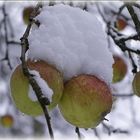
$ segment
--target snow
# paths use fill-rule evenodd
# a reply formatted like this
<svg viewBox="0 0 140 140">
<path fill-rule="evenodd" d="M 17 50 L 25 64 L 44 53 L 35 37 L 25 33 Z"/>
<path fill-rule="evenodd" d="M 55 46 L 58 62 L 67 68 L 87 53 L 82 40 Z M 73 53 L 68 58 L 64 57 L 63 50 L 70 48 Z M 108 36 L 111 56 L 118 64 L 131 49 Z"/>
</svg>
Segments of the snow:
<svg viewBox="0 0 140 140">
<path fill-rule="evenodd" d="M 30 73 L 34 75 L 34 78 L 38 84 L 41 89 L 44 96 L 48 98 L 51 103 L 52 100 L 52 98 L 53 92 L 51 88 L 50 89 L 46 81 L 41 78 L 39 72 L 38 72 L 34 70 L 30 70 Z M 31 87 L 30 85 L 29 92 L 29 98 L 34 101 L 38 100 L 37 99 L 35 93 L 34 93 L 32 88 Z"/>
<path fill-rule="evenodd" d="M 55 66 L 58 70 L 62 72 L 66 81 L 76 75 L 83 74 L 90 74 L 95 75 L 110 84 L 112 80 L 112 69 L 113 59 L 112 55 L 107 46 L 107 42 L 106 37 L 101 24 L 96 17 L 89 13 L 78 8 L 71 7 L 67 5 L 59 4 L 57 5 L 48 7 L 48 6 L 43 7 L 41 14 L 35 18 L 40 21 L 41 24 L 39 28 L 33 28 L 29 37 L 29 45 L 28 58 L 35 59 L 43 60 Z"/>
</svg>

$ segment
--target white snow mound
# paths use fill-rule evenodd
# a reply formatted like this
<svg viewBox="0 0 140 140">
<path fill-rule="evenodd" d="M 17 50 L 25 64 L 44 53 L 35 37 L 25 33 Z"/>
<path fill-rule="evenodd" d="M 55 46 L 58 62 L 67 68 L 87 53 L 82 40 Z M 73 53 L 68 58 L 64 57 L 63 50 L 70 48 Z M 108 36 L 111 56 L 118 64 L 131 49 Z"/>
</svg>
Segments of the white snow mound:
<svg viewBox="0 0 140 140">
<path fill-rule="evenodd" d="M 35 59 L 43 60 L 55 66 L 59 70 L 63 73 L 65 80 L 67 80 L 74 76 L 81 74 L 90 74 L 98 76 L 101 79 L 109 83 L 112 81 L 112 70 L 113 58 L 111 53 L 108 48 L 105 33 L 102 28 L 102 24 L 101 24 L 96 17 L 89 13 L 78 8 L 71 7 L 67 5 L 60 4 L 53 6 L 46 6 L 42 8 L 41 14 L 35 18 L 40 21 L 41 25 L 37 28 L 32 29 L 31 33 L 29 37 L 29 47 L 28 58 Z"/>
</svg>

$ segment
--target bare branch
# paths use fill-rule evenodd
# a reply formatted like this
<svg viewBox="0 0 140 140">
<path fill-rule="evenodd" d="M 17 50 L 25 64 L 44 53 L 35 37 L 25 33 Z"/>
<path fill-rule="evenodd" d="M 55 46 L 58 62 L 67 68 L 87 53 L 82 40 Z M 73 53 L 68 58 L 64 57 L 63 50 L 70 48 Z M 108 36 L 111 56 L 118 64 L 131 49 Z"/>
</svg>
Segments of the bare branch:
<svg viewBox="0 0 140 140">
<path fill-rule="evenodd" d="M 26 29 L 25 33 L 24 33 L 22 38 L 21 39 L 22 52 L 21 53 L 22 69 L 25 76 L 29 79 L 29 83 L 30 83 L 33 89 L 40 104 L 44 113 L 46 120 L 49 132 L 51 139 L 54 139 L 53 131 L 51 126 L 50 119 L 50 118 L 47 107 L 45 106 L 49 104 L 49 99 L 47 98 L 43 98 L 45 97 L 44 96 L 41 89 L 38 84 L 34 78 L 32 74 L 31 75 L 26 64 L 25 55 L 26 52 L 29 46 L 28 42 L 28 38 L 33 22 L 34 24 L 34 19 L 33 19 L 36 15 L 36 14 L 41 6 L 43 6 L 39 3 L 38 3 L 34 10 L 32 15 L 31 18 L 30 22 Z M 46 100 L 45 101 L 44 103 L 44 99 Z"/>
<path fill-rule="evenodd" d="M 133 4 L 131 3 L 126 3 L 127 10 L 128 10 L 135 25 L 136 30 L 138 34 L 139 36 L 140 34 L 140 22 L 137 15 L 134 10 L 133 8 Z"/>
<path fill-rule="evenodd" d="M 96 137 L 100 138 L 99 131 L 98 133 L 97 128 L 93 128 L 92 130 L 93 130 Z"/>
<path fill-rule="evenodd" d="M 76 134 L 77 132 L 78 138 L 80 140 L 81 140 L 81 135 L 78 127 L 76 127 L 75 130 Z"/>
<path fill-rule="evenodd" d="M 137 72 L 137 65 L 135 63 L 135 61 L 134 61 L 130 51 L 127 53 L 129 53 L 129 57 L 131 61 L 133 68 L 132 72 L 135 73 Z"/>
<path fill-rule="evenodd" d="M 10 62 L 9 53 L 9 48 L 8 39 L 8 35 L 7 22 L 7 16 L 5 7 L 5 3 L 4 5 L 3 3 L 2 10 L 4 17 L 3 21 L 4 23 L 5 37 L 5 42 L 7 47 L 6 50 L 5 58 L 4 59 L 8 61 L 9 68 L 12 69 L 12 66 Z"/>
<path fill-rule="evenodd" d="M 134 96 L 134 94 L 113 94 L 114 95 L 112 96 L 125 98 L 132 97 Z"/>
<path fill-rule="evenodd" d="M 108 125 L 103 122 L 102 121 L 103 129 L 104 127 L 106 131 L 107 129 L 108 135 L 111 135 L 113 133 L 118 133 L 129 134 L 129 131 L 125 130 L 118 129 L 114 129 L 113 127 Z"/>
<path fill-rule="evenodd" d="M 7 42 L 8 44 L 21 45 L 21 43 L 17 41 L 12 40 Z"/>
</svg>

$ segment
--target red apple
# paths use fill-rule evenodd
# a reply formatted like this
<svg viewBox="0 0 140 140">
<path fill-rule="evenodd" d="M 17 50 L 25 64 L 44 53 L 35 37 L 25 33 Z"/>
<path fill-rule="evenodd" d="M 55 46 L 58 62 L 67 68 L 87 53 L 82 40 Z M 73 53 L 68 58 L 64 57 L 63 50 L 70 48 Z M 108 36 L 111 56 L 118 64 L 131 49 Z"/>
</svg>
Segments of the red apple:
<svg viewBox="0 0 140 140">
<path fill-rule="evenodd" d="M 118 18 L 116 22 L 116 28 L 120 31 L 124 30 L 127 25 L 126 19 L 125 21 L 123 18 Z"/>
<path fill-rule="evenodd" d="M 61 99 L 59 103 L 59 108 L 62 114 L 67 121 L 72 124 L 78 127 L 83 128 L 91 128 L 95 127 L 103 120 L 104 120 L 105 115 L 106 115 L 110 112 L 112 105 L 112 98 L 111 91 L 109 87 L 106 83 L 95 76 L 83 74 L 75 77 L 74 77 L 65 83 L 64 87 L 64 91 Z"/>
</svg>

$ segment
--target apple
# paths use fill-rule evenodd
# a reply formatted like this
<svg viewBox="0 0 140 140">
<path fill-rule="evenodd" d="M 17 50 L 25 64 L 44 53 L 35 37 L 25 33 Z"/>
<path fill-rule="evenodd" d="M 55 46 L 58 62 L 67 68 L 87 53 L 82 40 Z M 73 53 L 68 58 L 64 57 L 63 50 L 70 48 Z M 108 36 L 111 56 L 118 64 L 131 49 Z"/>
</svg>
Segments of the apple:
<svg viewBox="0 0 140 140">
<path fill-rule="evenodd" d="M 91 75 L 81 74 L 81 75 L 74 77 L 68 81 L 64 84 L 64 89 L 62 97 L 58 105 L 60 111 L 65 119 L 70 123 L 80 128 L 91 128 L 95 127 L 103 120 L 104 120 L 105 115 L 106 115 L 110 112 L 112 105 L 112 96 L 111 91 L 108 85 L 103 81 L 96 77 L 97 76 Z"/>
<path fill-rule="evenodd" d="M 136 73 L 132 82 L 132 85 L 135 96 L 136 94 L 139 98 L 140 96 L 140 71 Z"/>
<path fill-rule="evenodd" d="M 116 28 L 120 31 L 124 30 L 127 25 L 126 19 L 125 21 L 123 18 L 118 18 L 116 22 Z"/>
<path fill-rule="evenodd" d="M 125 61 L 119 56 L 115 55 L 114 57 L 113 55 L 114 60 L 113 69 L 113 77 L 112 82 L 115 83 L 120 82 L 122 80 L 124 80 L 122 79 L 126 76 L 127 70 L 127 65 Z"/>
<path fill-rule="evenodd" d="M 30 14 L 33 12 L 34 8 L 33 6 L 27 6 L 29 7 L 25 7 L 23 10 L 22 15 L 24 23 L 27 25 L 29 24 Z"/>
<path fill-rule="evenodd" d="M 32 101 L 29 97 L 28 92 L 29 94 L 29 82 L 27 78 L 28 77 L 25 77 L 22 71 L 22 66 L 20 65 L 22 64 L 18 65 L 12 74 L 10 81 L 11 93 L 12 96 L 16 106 L 20 111 L 26 114 L 33 116 L 37 116 L 42 114 L 43 113 L 39 103 L 38 101 Z M 29 60 L 27 61 L 27 65 L 30 70 L 34 70 L 38 71 L 42 79 L 44 79 L 47 83 L 49 87 L 53 90 L 52 101 L 48 107 L 50 110 L 54 108 L 56 106 L 60 99 L 63 91 L 63 79 L 61 73 L 54 67 L 46 62 L 41 60 L 37 61 L 33 61 Z"/>
<path fill-rule="evenodd" d="M 0 117 L 0 123 L 3 127 L 10 128 L 12 127 L 14 123 L 14 119 L 12 115 L 8 114 L 4 114 L 6 115 Z"/>
</svg>

